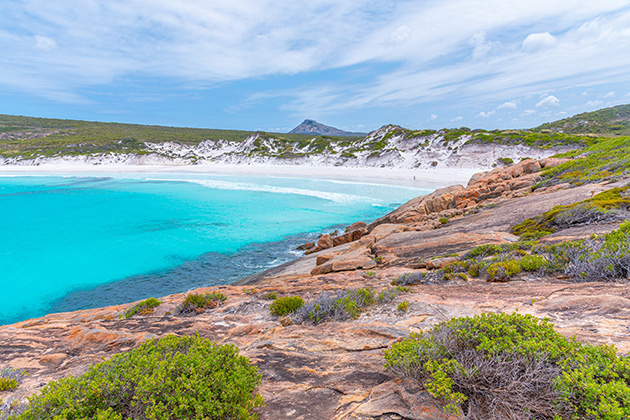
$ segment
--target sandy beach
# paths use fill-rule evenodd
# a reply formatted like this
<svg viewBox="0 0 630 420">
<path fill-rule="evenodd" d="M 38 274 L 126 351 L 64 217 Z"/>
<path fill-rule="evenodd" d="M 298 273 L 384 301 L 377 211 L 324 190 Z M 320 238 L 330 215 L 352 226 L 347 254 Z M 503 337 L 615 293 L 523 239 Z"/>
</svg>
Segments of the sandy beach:
<svg viewBox="0 0 630 420">
<path fill-rule="evenodd" d="M 241 165 L 218 164 L 206 165 L 141 165 L 119 164 L 103 164 L 95 165 L 82 162 L 64 162 L 49 162 L 37 165 L 10 165 L 0 166 L 0 176 L 33 175 L 71 175 L 75 176 L 97 174 L 105 174 L 113 176 L 123 176 L 136 177 L 151 174 L 220 174 L 281 177 L 298 177 L 328 179 L 398 185 L 422 188 L 438 188 L 449 185 L 458 184 L 466 185 L 472 175 L 488 169 L 458 168 L 405 169 L 396 168 L 308 166 L 259 164 Z"/>
</svg>

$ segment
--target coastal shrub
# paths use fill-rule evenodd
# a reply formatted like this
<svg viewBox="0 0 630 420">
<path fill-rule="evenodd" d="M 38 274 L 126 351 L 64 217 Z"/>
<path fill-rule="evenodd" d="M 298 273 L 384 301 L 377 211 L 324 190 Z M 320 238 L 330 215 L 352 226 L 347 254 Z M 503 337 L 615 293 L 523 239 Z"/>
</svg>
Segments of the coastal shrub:
<svg viewBox="0 0 630 420">
<path fill-rule="evenodd" d="M 486 269 L 486 273 L 491 281 L 508 281 L 512 277 L 517 274 L 521 272 L 521 267 L 519 261 L 513 260 L 508 260 L 506 261 L 501 261 L 490 264 Z"/>
<path fill-rule="evenodd" d="M 427 277 L 427 273 L 419 271 L 407 273 L 401 275 L 392 281 L 392 285 L 406 286 L 411 285 L 422 283 Z"/>
<path fill-rule="evenodd" d="M 0 392 L 9 391 L 15 390 L 18 386 L 19 385 L 16 379 L 4 377 L 0 377 Z"/>
<path fill-rule="evenodd" d="M 449 222 L 449 218 L 445 217 L 441 217 L 439 220 L 440 223 L 443 224 L 447 224 Z"/>
<path fill-rule="evenodd" d="M 464 260 L 465 259 L 481 258 L 497 254 L 503 252 L 504 248 L 500 245 L 490 244 L 486 244 L 475 247 L 463 256 Z"/>
<path fill-rule="evenodd" d="M 506 157 L 501 157 L 497 159 L 499 163 L 504 164 L 502 165 L 508 166 L 514 164 L 514 160 L 512 158 Z"/>
<path fill-rule="evenodd" d="M 277 293 L 278 292 L 273 291 L 272 292 L 268 292 L 263 295 L 263 298 L 269 300 L 275 300 L 278 298 Z"/>
<path fill-rule="evenodd" d="M 160 339 L 149 340 L 133 350 L 115 355 L 111 359 L 93 366 L 83 375 L 75 378 L 71 376 L 50 383 L 43 388 L 40 394 L 30 398 L 28 409 L 14 420 L 77 419 L 120 420 L 124 419 L 161 420 L 195 419 L 252 420 L 257 418 L 254 408 L 263 405 L 262 395 L 254 393 L 262 378 L 257 368 L 249 363 L 248 359 L 238 354 L 238 349 L 233 345 L 219 345 L 199 336 L 178 337 L 170 335 Z"/>
<path fill-rule="evenodd" d="M 145 316 L 153 313 L 154 309 L 162 303 L 156 298 L 149 298 L 145 300 L 138 303 L 125 311 L 120 317 L 122 319 L 128 319 L 137 314 Z"/>
<path fill-rule="evenodd" d="M 0 392 L 6 391 L 10 391 L 14 390 L 18 387 L 21 382 L 23 378 L 27 374 L 24 370 L 20 369 L 16 369 L 8 367 L 0 369 Z"/>
<path fill-rule="evenodd" d="M 628 209 L 630 205 L 630 197 L 628 197 L 628 186 L 620 188 L 614 188 L 600 193 L 589 199 L 567 205 L 558 206 L 538 216 L 528 219 L 512 227 L 512 232 L 525 240 L 537 239 L 555 232 L 558 229 L 564 229 L 574 226 L 622 221 L 630 218 L 630 213 Z"/>
<path fill-rule="evenodd" d="M 294 316 L 296 323 L 310 322 L 316 325 L 328 321 L 344 321 L 350 319 L 356 319 L 364 312 L 367 307 L 377 304 L 383 304 L 391 301 L 401 294 L 410 293 L 411 289 L 404 286 L 396 286 L 396 287 L 385 289 L 376 294 L 374 290 L 370 287 L 351 290 L 339 291 L 333 294 L 326 292 L 322 293 L 313 300 L 305 304 Z"/>
<path fill-rule="evenodd" d="M 408 301 L 403 301 L 398 304 L 397 309 L 398 310 L 406 313 L 408 309 L 410 302 Z"/>
<path fill-rule="evenodd" d="M 347 291 L 340 291 L 334 294 L 330 294 L 326 292 L 320 294 L 317 298 L 303 306 L 296 314 L 296 318 L 298 322 L 308 321 L 317 324 L 327 321 L 343 321 L 349 319 L 356 319 L 363 311 L 368 306 L 375 302 L 375 292 L 370 288 L 365 288 Z"/>
<path fill-rule="evenodd" d="M 555 332 L 552 324 L 529 315 L 500 313 L 453 319 L 436 325 L 429 331 L 411 335 L 385 352 L 386 367 L 396 374 L 416 381 L 432 395 L 443 402 L 446 411 L 464 415 L 468 419 L 479 420 L 528 419 L 593 419 L 618 420 L 630 418 L 630 359 L 616 354 L 613 346 L 594 346 L 569 339 Z"/>
<path fill-rule="evenodd" d="M 285 316 L 295 312 L 301 308 L 304 304 L 304 300 L 298 296 L 284 296 L 276 299 L 270 306 L 270 311 L 273 315 L 280 316 Z"/>
<path fill-rule="evenodd" d="M 541 256 L 535 255 L 525 255 L 520 259 L 519 263 L 520 267 L 523 271 L 532 272 L 539 271 L 547 266 L 547 262 L 545 258 Z"/>
<path fill-rule="evenodd" d="M 200 313 L 208 309 L 212 309 L 217 307 L 219 303 L 224 301 L 228 298 L 222 293 L 216 291 L 209 293 L 195 293 L 187 295 L 184 301 L 177 307 L 177 311 L 182 314 Z"/>
<path fill-rule="evenodd" d="M 630 137 L 622 137 L 618 138 L 598 138 L 590 146 L 554 156 L 573 159 L 552 168 L 546 168 L 540 173 L 543 179 L 535 188 L 545 187 L 563 183 L 569 183 L 573 185 L 580 185 L 622 178 L 630 174 Z"/>
<path fill-rule="evenodd" d="M 602 280 L 613 281 L 630 277 L 630 220 L 620 225 L 618 229 L 608 234 L 598 236 L 585 240 L 575 241 L 547 248 L 557 268 L 562 267 L 565 273 L 570 276 L 573 280 L 584 281 Z"/>
</svg>

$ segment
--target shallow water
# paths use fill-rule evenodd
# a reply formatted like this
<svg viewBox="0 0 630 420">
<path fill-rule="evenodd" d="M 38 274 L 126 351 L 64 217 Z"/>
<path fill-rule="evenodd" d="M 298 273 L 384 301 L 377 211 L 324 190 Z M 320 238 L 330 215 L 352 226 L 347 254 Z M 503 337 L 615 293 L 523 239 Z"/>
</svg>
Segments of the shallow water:
<svg viewBox="0 0 630 420">
<path fill-rule="evenodd" d="M 0 176 L 0 285 L 3 291 L 0 304 L 0 324 L 14 322 L 52 312 L 96 307 L 185 291 L 197 287 L 229 283 L 299 256 L 293 249 L 296 245 L 313 239 L 324 230 L 361 220 L 371 221 L 411 198 L 429 191 L 423 189 L 320 179 L 174 174 L 141 174 L 135 178 L 114 176 Z"/>
</svg>

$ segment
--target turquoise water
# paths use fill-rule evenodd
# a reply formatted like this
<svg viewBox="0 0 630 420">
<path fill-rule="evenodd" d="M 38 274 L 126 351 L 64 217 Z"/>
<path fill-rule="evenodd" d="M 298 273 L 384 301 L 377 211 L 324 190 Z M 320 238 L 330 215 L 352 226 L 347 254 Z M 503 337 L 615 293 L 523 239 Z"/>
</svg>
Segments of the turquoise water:
<svg viewBox="0 0 630 420">
<path fill-rule="evenodd" d="M 143 174 L 134 179 L 109 176 L 28 176 L 0 177 L 0 284 L 3 292 L 0 298 L 0 325 L 56 311 L 95 307 L 184 291 L 197 287 L 228 283 L 299 256 L 292 248 L 334 225 L 373 220 L 405 201 L 428 191 L 415 188 L 314 179 L 205 175 Z"/>
</svg>

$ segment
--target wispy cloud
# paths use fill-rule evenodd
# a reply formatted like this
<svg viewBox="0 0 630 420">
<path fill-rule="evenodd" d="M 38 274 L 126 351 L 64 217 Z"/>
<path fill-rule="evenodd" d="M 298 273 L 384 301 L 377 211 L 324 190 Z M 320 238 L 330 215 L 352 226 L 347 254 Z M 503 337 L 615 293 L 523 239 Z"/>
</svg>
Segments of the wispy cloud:
<svg viewBox="0 0 630 420">
<path fill-rule="evenodd" d="M 106 2 L 60 2 L 45 0 L 5 0 L 0 20 L 0 87 L 15 92 L 26 92 L 56 101 L 89 102 L 94 100 L 88 92 L 96 86 L 122 85 L 131 90 L 135 80 L 157 79 L 192 88 L 242 83 L 248 86 L 237 89 L 239 96 L 218 107 L 228 113 L 244 112 L 268 101 L 276 101 L 281 111 L 303 115 L 333 115 L 352 110 L 413 107 L 439 101 L 460 109 L 473 104 L 478 116 L 487 118 L 499 111 L 515 110 L 521 106 L 541 110 L 565 103 L 558 90 L 617 82 L 630 83 L 630 6 L 626 0 L 533 0 L 512 2 L 463 0 L 375 2 L 371 0 L 289 2 L 278 0 L 205 1 L 201 0 L 110 0 Z M 526 95 L 537 96 L 554 92 L 532 105 L 521 100 Z M 439 108 L 430 108 L 445 119 L 453 117 Z"/>
</svg>

